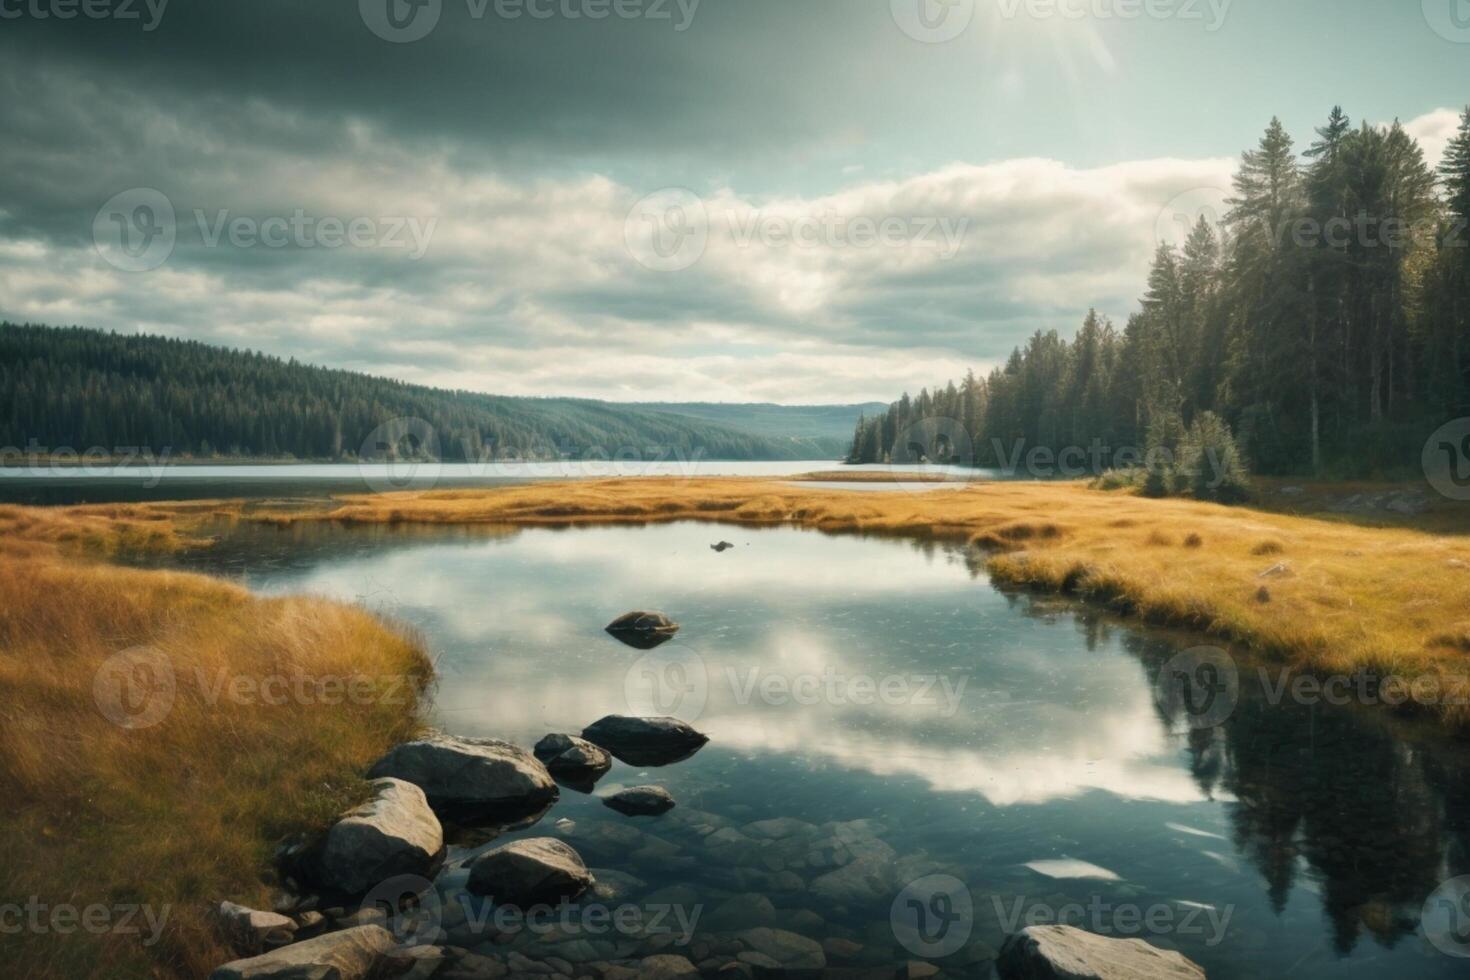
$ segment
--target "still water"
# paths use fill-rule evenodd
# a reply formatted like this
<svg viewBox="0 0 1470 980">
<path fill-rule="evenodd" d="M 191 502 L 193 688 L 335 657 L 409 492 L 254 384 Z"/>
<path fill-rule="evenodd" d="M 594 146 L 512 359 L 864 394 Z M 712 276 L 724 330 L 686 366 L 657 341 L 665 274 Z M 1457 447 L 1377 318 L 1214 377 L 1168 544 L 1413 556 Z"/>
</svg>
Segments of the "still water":
<svg viewBox="0 0 1470 980">
<path fill-rule="evenodd" d="M 658 527 L 560 530 L 240 529 L 192 562 L 269 594 L 306 591 L 362 603 L 414 625 L 428 642 L 441 676 L 433 722 L 454 734 L 503 737 L 528 747 L 548 732 L 576 732 L 606 713 L 674 713 L 712 739 L 695 757 L 662 769 L 616 765 L 589 796 L 564 788 L 560 802 L 525 835 L 562 837 L 626 900 L 697 907 L 699 951 L 718 949 L 723 937 L 763 925 L 837 943 L 829 964 L 897 964 L 933 952 L 944 976 L 988 976 L 995 951 L 1017 920 L 1056 921 L 1180 950 L 1216 977 L 1465 977 L 1467 962 L 1437 951 L 1418 930 L 1421 907 L 1444 879 L 1470 871 L 1470 761 L 1462 743 L 1407 734 L 1371 712 L 1270 702 L 1244 669 L 1238 707 L 1215 728 L 1195 729 L 1155 691 L 1160 666 L 1199 637 L 1140 629 L 1060 600 L 1002 593 L 963 550 L 897 540 L 679 523 Z M 658 609 L 683 624 L 676 640 L 648 654 L 620 645 L 601 628 L 628 609 Z M 649 782 L 669 789 L 680 805 L 664 817 L 628 819 L 601 805 L 597 796 Z M 911 906 L 946 915 L 919 938 L 898 911 Z M 623 955 L 637 944 L 602 941 L 581 955 Z M 464 876 L 452 861 L 441 882 L 447 901 Z M 916 881 L 921 906 L 900 901 Z M 721 555 L 709 547 L 724 538 L 737 546 Z"/>
<path fill-rule="evenodd" d="M 890 473 L 907 488 L 928 489 L 926 485 L 903 479 L 917 467 L 868 464 L 848 466 L 829 460 L 789 461 L 712 461 L 695 458 L 643 461 L 627 460 L 475 463 L 471 464 L 406 463 L 320 464 L 254 464 L 48 465 L 0 465 L 0 503 L 51 505 L 219 498 L 316 497 L 343 494 L 499 486 L 536 481 L 644 477 L 738 477 L 781 478 L 821 471 L 852 473 Z M 959 482 L 1008 478 L 1002 471 L 943 465 L 921 466 L 927 479 L 940 476 Z M 894 489 L 892 482 L 843 484 L 850 489 Z"/>
</svg>

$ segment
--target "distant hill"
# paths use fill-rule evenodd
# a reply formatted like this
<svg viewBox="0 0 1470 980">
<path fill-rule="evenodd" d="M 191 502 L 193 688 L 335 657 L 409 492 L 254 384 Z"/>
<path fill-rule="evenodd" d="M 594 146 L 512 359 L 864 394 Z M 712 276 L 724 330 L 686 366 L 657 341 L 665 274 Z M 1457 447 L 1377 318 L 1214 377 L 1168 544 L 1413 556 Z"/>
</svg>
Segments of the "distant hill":
<svg viewBox="0 0 1470 980">
<path fill-rule="evenodd" d="M 569 458 L 697 458 L 727 460 L 837 459 L 845 453 L 860 412 L 882 406 L 628 405 L 568 398 L 520 398 L 438 389 L 190 341 L 83 329 L 0 323 L 0 446 L 46 451 L 148 447 L 155 455 L 265 459 L 353 460 L 367 456 L 421 455 L 437 441 L 437 454 L 446 461 Z M 391 420 L 422 419 L 428 427 Z"/>
<path fill-rule="evenodd" d="M 787 406 L 763 403 L 745 404 L 703 403 L 639 403 L 629 406 L 640 410 L 697 418 L 749 432 L 758 432 L 768 437 L 818 441 L 826 450 L 821 456 L 844 456 L 851 442 L 859 416 L 871 416 L 887 411 L 888 404 L 873 402 L 851 405 Z"/>
</svg>

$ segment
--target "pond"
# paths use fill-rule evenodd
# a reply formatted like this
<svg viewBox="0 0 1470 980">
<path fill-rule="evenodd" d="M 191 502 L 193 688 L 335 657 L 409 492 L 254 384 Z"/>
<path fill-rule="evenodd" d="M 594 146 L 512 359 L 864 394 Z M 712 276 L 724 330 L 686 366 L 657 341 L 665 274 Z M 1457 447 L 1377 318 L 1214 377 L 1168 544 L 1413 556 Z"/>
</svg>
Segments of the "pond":
<svg viewBox="0 0 1470 980">
<path fill-rule="evenodd" d="M 242 579 L 263 594 L 310 592 L 362 603 L 413 625 L 427 641 L 441 676 L 432 722 L 454 734 L 501 737 L 528 747 L 549 732 L 577 733 L 604 714 L 676 714 L 711 737 L 701 752 L 665 769 L 616 765 L 589 796 L 568 788 L 539 823 L 506 836 L 556 836 L 575 846 L 618 902 L 673 910 L 692 936 L 561 932 L 485 940 L 456 899 L 472 849 L 455 849 L 439 883 L 452 942 L 576 958 L 658 949 L 707 956 L 743 930 L 768 926 L 827 942 L 829 964 L 884 965 L 929 958 L 948 976 L 985 976 L 1005 934 L 1019 925 L 1052 920 L 1182 951 L 1214 977 L 1464 977 L 1466 962 L 1439 951 L 1418 930 L 1423 903 L 1447 877 L 1470 870 L 1470 763 L 1463 744 L 1409 731 L 1370 711 L 1271 701 L 1244 667 L 1232 711 L 1205 728 L 1161 693 L 1160 668 L 1201 638 L 1141 628 L 1062 600 L 1006 593 L 988 584 L 979 561 L 963 549 L 902 540 L 682 523 L 568 530 L 242 527 L 188 563 Z M 675 640 L 647 653 L 619 644 L 601 627 L 628 609 L 659 609 L 683 625 Z M 665 786 L 679 805 L 661 818 L 627 818 L 602 805 L 598 796 L 643 783 Z"/>
</svg>

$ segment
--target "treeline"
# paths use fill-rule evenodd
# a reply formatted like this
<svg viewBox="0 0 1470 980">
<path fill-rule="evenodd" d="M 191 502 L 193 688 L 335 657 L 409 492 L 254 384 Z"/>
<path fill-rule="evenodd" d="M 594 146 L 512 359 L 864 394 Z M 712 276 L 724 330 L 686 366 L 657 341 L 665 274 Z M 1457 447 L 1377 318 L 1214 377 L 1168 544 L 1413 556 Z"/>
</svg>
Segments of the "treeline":
<svg viewBox="0 0 1470 980">
<path fill-rule="evenodd" d="M 1470 411 L 1470 108 L 1435 175 L 1417 143 L 1401 126 L 1355 126 L 1336 108 L 1301 157 L 1279 121 L 1273 120 L 1257 147 L 1244 153 L 1221 228 L 1200 219 L 1181 248 L 1158 248 L 1140 306 L 1121 331 L 1091 310 L 1073 340 L 1039 331 L 990 374 L 900 399 L 882 414 L 859 421 L 849 461 L 886 461 L 932 418 L 955 419 L 967 439 L 945 439 L 959 462 L 1000 467 L 1015 459 L 1016 448 L 1104 447 L 1102 466 L 1121 448 L 1143 448 L 1184 431 L 1209 412 L 1223 419 L 1257 472 L 1348 477 L 1402 473 L 1418 466 L 1425 439 L 1443 423 Z"/>
<path fill-rule="evenodd" d="M 0 445 L 6 453 L 111 452 L 139 446 L 157 456 L 345 460 L 369 457 L 435 454 L 446 461 L 568 458 L 804 459 L 821 450 L 830 457 L 840 454 L 841 446 L 791 438 L 770 438 L 700 419 L 583 400 L 514 398 L 436 389 L 195 342 L 81 329 L 0 323 Z M 384 429 L 385 422 L 402 418 L 422 419 L 428 426 L 396 424 Z"/>
</svg>

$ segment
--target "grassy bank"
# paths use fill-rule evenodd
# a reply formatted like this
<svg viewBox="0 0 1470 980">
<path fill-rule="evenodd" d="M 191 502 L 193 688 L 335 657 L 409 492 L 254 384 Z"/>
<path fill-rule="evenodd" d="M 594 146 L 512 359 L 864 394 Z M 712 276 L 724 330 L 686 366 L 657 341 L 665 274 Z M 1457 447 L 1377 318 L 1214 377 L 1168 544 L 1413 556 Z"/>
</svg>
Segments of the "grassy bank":
<svg viewBox="0 0 1470 980">
<path fill-rule="evenodd" d="M 6 975 L 45 977 L 201 976 L 232 955 L 216 940 L 205 910 L 222 898 L 267 904 L 270 857 L 277 841 L 293 831 L 322 824 L 363 793 L 362 768 L 414 728 L 431 668 L 417 642 L 359 610 L 312 598 L 259 599 L 235 585 L 202 576 L 121 568 L 99 558 L 129 550 L 175 548 L 189 540 L 189 525 L 208 505 L 172 508 L 0 509 L 0 772 L 0 872 L 5 880 L 0 902 L 30 905 L 20 932 L 0 935 Z M 63 910 L 93 917 L 89 926 Z"/>
<path fill-rule="evenodd" d="M 1076 483 L 991 483 L 921 492 L 855 492 L 746 479 L 646 479 L 549 484 L 478 491 L 419 492 L 345 498 L 329 512 L 271 515 L 272 520 L 328 519 L 345 522 L 491 523 L 518 525 L 649 522 L 694 519 L 750 524 L 790 523 L 828 531 L 911 535 L 962 541 L 987 551 L 991 575 L 1002 582 L 1080 595 L 1149 621 L 1203 630 L 1317 671 L 1437 676 L 1448 687 L 1470 672 L 1470 537 L 1445 532 L 1452 515 L 1436 510 L 1435 533 L 1403 527 L 1371 527 L 1347 521 L 1097 491 Z M 1432 709 L 1451 727 L 1470 728 L 1470 705 L 1444 704 Z M 1453 516 L 1463 528 L 1463 509 Z"/>
</svg>

